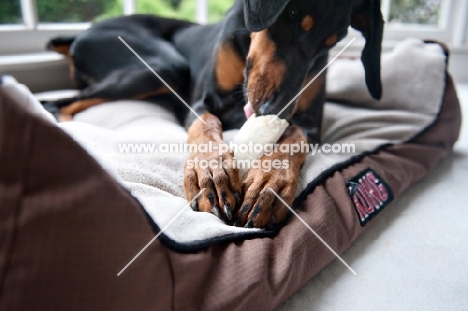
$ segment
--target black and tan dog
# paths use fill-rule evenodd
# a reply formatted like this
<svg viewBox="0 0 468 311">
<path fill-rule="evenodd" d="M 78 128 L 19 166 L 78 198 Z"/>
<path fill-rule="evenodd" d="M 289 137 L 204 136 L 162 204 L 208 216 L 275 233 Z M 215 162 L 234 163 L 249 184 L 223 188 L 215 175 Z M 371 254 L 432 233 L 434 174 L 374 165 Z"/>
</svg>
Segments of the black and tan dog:
<svg viewBox="0 0 468 311">
<path fill-rule="evenodd" d="M 75 38 L 59 38 L 51 41 L 48 47 L 69 57 L 72 78 L 81 90 L 80 96 L 46 105 L 62 119 L 70 119 L 74 114 L 94 105 L 114 99 L 157 99 L 163 96 L 170 96 L 170 90 L 129 51 L 117 37 L 122 37 L 166 82 L 189 101 L 193 109 L 202 117 L 204 123 L 175 99 L 173 110 L 188 126 L 188 142 L 194 144 L 208 143 L 223 144 L 222 131 L 241 127 L 251 114 L 263 115 L 278 114 L 292 124 L 281 137 L 279 144 L 289 144 L 305 142 L 319 143 L 323 104 L 325 99 L 325 77 L 323 73 L 292 105 L 286 106 L 311 79 L 326 65 L 328 52 L 335 44 L 346 36 L 349 26 L 361 31 L 366 40 L 362 56 L 367 86 L 372 96 L 377 99 L 381 98 L 380 60 L 383 23 L 379 0 L 237 0 L 222 22 L 205 26 L 147 15 L 122 17 L 98 23 Z M 266 172 L 260 169 L 251 169 L 242 183 L 233 164 L 233 153 L 227 152 L 220 156 L 228 165 L 204 169 L 186 167 L 184 184 L 188 201 L 194 198 L 202 188 L 207 190 L 193 205 L 193 209 L 216 214 L 227 222 L 249 227 L 271 227 L 285 218 L 288 210 L 268 189 L 273 189 L 289 204 L 293 202 L 300 167 L 305 160 L 307 154 L 300 153 L 292 155 L 276 152 L 261 160 L 289 160 L 290 167 Z M 218 150 L 211 153 L 191 153 L 189 159 L 219 160 Z"/>
</svg>

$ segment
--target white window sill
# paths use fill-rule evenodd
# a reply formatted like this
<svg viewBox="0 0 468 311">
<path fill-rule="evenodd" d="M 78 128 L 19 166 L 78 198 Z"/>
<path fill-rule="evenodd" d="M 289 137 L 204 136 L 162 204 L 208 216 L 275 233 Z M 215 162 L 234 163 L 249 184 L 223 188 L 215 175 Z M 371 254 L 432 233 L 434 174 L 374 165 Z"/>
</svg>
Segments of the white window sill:
<svg viewBox="0 0 468 311">
<path fill-rule="evenodd" d="M 0 70 L 11 66 L 17 67 L 15 66 L 25 66 L 30 65 L 43 64 L 60 63 L 60 64 L 64 63 L 64 57 L 61 55 L 54 52 L 41 52 L 43 53 L 20 54 L 16 55 L 12 55 L 0 56 Z"/>
</svg>

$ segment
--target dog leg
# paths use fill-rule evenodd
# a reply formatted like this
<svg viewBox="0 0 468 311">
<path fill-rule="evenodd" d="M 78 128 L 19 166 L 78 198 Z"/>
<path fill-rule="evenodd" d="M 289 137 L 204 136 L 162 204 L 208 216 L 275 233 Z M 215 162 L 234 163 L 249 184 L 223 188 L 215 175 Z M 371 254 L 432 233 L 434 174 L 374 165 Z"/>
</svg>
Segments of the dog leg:
<svg viewBox="0 0 468 311">
<path fill-rule="evenodd" d="M 249 227 L 259 227 L 257 228 L 271 227 L 284 220 L 288 212 L 288 208 L 279 200 L 271 190 L 275 191 L 290 207 L 293 202 L 297 187 L 297 181 L 300 169 L 306 158 L 307 154 L 306 150 L 301 150 L 295 153 L 289 152 L 281 152 L 281 145 L 288 145 L 290 152 L 293 145 L 299 145 L 306 144 L 307 140 L 303 131 L 298 126 L 290 126 L 285 132 L 278 142 L 279 147 L 270 154 L 265 156 L 261 159 L 263 167 L 251 168 L 243 184 L 244 200 L 238 215 L 238 221 L 237 225 Z"/>
<path fill-rule="evenodd" d="M 188 134 L 188 142 L 190 146 L 196 146 L 198 150 L 190 150 L 191 152 L 184 168 L 184 185 L 187 199 L 190 201 L 203 189 L 205 189 L 204 193 L 192 205 L 192 209 L 196 211 L 211 212 L 228 223 L 232 222 L 241 201 L 241 193 L 242 187 L 239 177 L 239 173 L 235 165 L 233 152 L 229 150 L 229 146 L 223 141 L 223 136 L 222 125 L 218 118 L 210 113 L 204 113 L 201 117 L 206 123 L 205 125 L 201 120 L 197 119 L 189 129 Z"/>
</svg>

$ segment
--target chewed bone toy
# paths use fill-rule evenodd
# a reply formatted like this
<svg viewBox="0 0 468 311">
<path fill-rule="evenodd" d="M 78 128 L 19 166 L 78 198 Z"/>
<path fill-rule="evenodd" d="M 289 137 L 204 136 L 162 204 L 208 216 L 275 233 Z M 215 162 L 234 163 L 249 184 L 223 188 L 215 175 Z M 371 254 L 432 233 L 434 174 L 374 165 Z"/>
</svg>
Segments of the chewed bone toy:
<svg viewBox="0 0 468 311">
<path fill-rule="evenodd" d="M 255 160 L 259 160 L 264 154 L 265 148 L 242 148 L 239 146 L 260 145 L 265 146 L 277 143 L 289 124 L 286 120 L 281 119 L 274 115 L 269 115 L 256 117 L 254 113 L 246 122 L 234 138 L 232 143 L 238 146 L 234 151 L 235 158 L 239 162 L 243 161 L 250 163 Z M 240 178 L 243 179 L 246 175 L 248 171 L 248 168 L 241 166 L 239 168 Z M 243 152 L 246 149 L 247 151 Z"/>
</svg>

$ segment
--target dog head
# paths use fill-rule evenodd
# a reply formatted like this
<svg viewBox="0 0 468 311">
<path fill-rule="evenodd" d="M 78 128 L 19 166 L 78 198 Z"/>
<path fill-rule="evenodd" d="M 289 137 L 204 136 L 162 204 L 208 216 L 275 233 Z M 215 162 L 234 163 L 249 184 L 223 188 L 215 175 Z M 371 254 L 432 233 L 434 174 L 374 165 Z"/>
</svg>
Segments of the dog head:
<svg viewBox="0 0 468 311">
<path fill-rule="evenodd" d="M 308 72 L 313 66 L 318 57 L 325 55 L 336 43 L 345 37 L 349 26 L 359 30 L 367 40 L 361 57 L 365 70 L 366 84 L 371 95 L 377 99 L 381 99 L 382 89 L 380 75 L 380 62 L 382 33 L 384 24 L 380 8 L 380 0 L 243 0 L 246 26 L 251 32 L 251 42 L 245 70 L 246 95 L 248 99 L 250 108 L 259 115 L 276 114 L 284 110 L 281 114 L 282 118 L 290 119 L 296 105 L 292 104 L 287 108 L 283 109 L 298 93 L 306 80 Z"/>
</svg>

